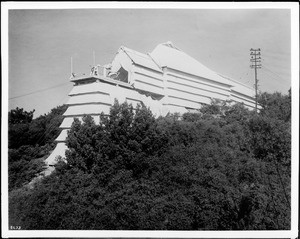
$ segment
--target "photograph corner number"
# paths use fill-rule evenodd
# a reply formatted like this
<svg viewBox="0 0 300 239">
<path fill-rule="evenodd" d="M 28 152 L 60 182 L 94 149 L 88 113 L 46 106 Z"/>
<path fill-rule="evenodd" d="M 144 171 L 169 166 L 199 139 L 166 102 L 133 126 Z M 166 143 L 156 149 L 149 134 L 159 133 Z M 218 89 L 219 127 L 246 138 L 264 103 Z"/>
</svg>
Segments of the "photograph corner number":
<svg viewBox="0 0 300 239">
<path fill-rule="evenodd" d="M 21 226 L 18 226 L 12 225 L 8 228 L 11 230 L 21 230 Z"/>
</svg>

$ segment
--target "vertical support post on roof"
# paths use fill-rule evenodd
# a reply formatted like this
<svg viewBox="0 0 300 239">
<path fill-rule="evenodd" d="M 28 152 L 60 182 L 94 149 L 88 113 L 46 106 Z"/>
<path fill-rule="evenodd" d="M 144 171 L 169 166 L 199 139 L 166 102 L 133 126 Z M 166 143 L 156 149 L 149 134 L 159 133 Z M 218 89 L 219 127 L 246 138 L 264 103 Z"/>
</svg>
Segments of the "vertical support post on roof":
<svg viewBox="0 0 300 239">
<path fill-rule="evenodd" d="M 94 67 L 96 63 L 95 62 L 95 51 L 93 51 L 93 65 Z"/>
<path fill-rule="evenodd" d="M 70 79 L 74 78 L 75 75 L 73 71 L 73 59 L 71 56 L 70 69 Z"/>
</svg>

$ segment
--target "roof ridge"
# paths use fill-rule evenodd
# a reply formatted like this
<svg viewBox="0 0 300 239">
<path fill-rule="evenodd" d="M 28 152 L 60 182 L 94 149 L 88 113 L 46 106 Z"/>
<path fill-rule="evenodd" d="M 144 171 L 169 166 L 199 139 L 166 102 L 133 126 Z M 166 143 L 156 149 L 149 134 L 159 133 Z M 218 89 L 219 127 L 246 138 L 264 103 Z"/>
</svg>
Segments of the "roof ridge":
<svg viewBox="0 0 300 239">
<path fill-rule="evenodd" d="M 151 59 L 159 68 L 159 69 L 163 69 L 162 68 L 159 62 L 152 57 L 151 54 L 152 53 L 147 53 L 147 54 Z"/>
<path fill-rule="evenodd" d="M 153 59 L 148 53 L 142 53 L 126 47 L 125 46 L 121 46 L 119 49 L 119 51 L 123 51 L 131 61 L 135 64 L 143 66 L 151 69 L 160 72 L 162 71 L 161 68 Z"/>
<path fill-rule="evenodd" d="M 182 50 L 175 46 L 172 41 L 168 41 L 164 43 L 162 43 L 160 44 L 174 49 L 175 49 L 179 51 L 183 51 Z"/>
<path fill-rule="evenodd" d="M 140 52 L 137 51 L 124 46 L 121 46 L 121 50 L 122 49 L 125 51 L 127 51 L 134 54 L 138 55 L 142 57 L 149 58 L 147 54 Z"/>
</svg>

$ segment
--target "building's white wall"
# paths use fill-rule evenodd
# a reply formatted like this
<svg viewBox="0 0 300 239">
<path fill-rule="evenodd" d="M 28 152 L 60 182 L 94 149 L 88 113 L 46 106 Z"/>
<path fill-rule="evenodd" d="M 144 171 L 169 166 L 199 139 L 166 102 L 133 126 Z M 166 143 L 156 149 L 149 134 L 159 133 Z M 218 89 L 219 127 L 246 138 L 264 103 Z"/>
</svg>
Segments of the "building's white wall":
<svg viewBox="0 0 300 239">
<path fill-rule="evenodd" d="M 149 92 L 150 93 L 164 96 L 164 87 L 162 73 L 154 71 L 150 69 L 135 65 L 132 65 L 132 67 L 131 72 L 132 72 L 130 81 L 134 87 L 136 89 Z"/>
<path fill-rule="evenodd" d="M 188 100 L 185 98 L 181 98 L 174 96 L 169 96 L 169 101 L 166 105 L 165 103 L 166 106 L 170 105 L 174 105 L 179 106 L 184 108 L 188 108 L 199 109 L 201 107 L 201 103 Z M 209 102 L 209 100 L 206 101 Z"/>
<path fill-rule="evenodd" d="M 62 122 L 60 126 L 58 127 L 62 129 L 66 129 L 70 128 L 74 120 L 74 118 L 72 117 L 65 117 Z M 81 119 L 81 116 L 80 117 Z"/>
<path fill-rule="evenodd" d="M 137 104 L 143 102 L 152 112 L 156 116 L 164 116 L 168 113 L 183 113 L 201 108 L 202 104 L 210 104 L 212 99 L 231 100 L 234 102 L 241 102 L 250 109 L 255 109 L 255 100 L 253 96 L 253 90 L 237 82 L 234 82 L 217 74 L 186 54 L 177 49 L 173 49 L 160 45 L 151 53 L 151 57 L 123 47 L 119 50 L 111 64 L 111 72 L 117 72 L 122 66 L 128 73 L 128 83 L 120 82 L 106 78 L 96 82 L 88 83 L 90 79 L 82 80 L 82 84 L 75 85 L 69 94 L 70 98 L 66 104 L 69 106 L 64 115 L 64 119 L 60 127 L 62 131 L 55 141 L 59 142 L 56 148 L 46 161 L 53 164 L 56 155 L 63 155 L 66 148 L 65 142 L 68 130 L 70 129 L 75 117 L 82 121 L 83 114 L 91 115 L 94 119 L 97 125 L 99 122 L 99 116 L 102 112 L 108 116 L 111 106 L 116 98 L 122 104 L 125 100 L 136 108 Z"/>
<path fill-rule="evenodd" d="M 183 114 L 189 111 L 184 107 L 176 105 L 167 105 L 168 111 L 170 113 L 176 113 Z"/>
<path fill-rule="evenodd" d="M 176 83 L 178 80 L 183 82 L 180 83 L 190 86 L 195 87 L 206 90 L 209 90 L 213 92 L 217 92 L 221 94 L 229 95 L 231 86 L 229 85 L 207 79 L 200 77 L 195 76 L 181 72 L 176 71 L 172 69 L 166 69 L 166 75 L 175 77 L 176 79 Z"/>
<path fill-rule="evenodd" d="M 212 98 L 223 100 L 227 100 L 230 96 L 230 86 L 226 84 L 222 84 L 218 82 L 214 81 L 210 81 L 206 79 L 200 77 L 194 76 L 179 72 L 177 72 L 171 69 L 165 69 L 165 73 L 164 75 L 165 79 L 164 83 L 165 89 L 165 93 L 167 97 L 164 101 L 164 105 L 175 105 L 191 109 L 199 109 L 201 106 L 201 104 L 210 104 Z"/>
<path fill-rule="evenodd" d="M 161 83 L 158 83 L 163 81 L 163 74 L 162 72 L 158 72 L 148 68 L 133 64 L 132 67 L 132 72 L 138 73 L 138 74 L 146 76 L 152 78 L 154 80 L 159 84 Z"/>
<path fill-rule="evenodd" d="M 92 93 L 96 93 L 96 92 L 104 94 L 109 95 L 109 91 L 110 89 L 109 84 L 101 85 L 97 83 L 99 82 L 94 82 L 94 83 L 79 85 L 75 85 L 70 92 L 69 95 L 70 96 L 82 94 Z"/>
<path fill-rule="evenodd" d="M 158 87 L 152 84 L 143 82 L 139 80 L 135 80 L 135 81 L 134 85 L 133 85 L 135 89 L 140 90 L 151 93 L 157 95 L 161 95 L 162 97 L 165 93 L 164 94 L 164 89 L 160 87 Z"/>
<path fill-rule="evenodd" d="M 243 103 L 250 108 L 254 108 L 255 106 L 254 98 L 252 96 L 252 90 L 237 82 L 234 82 L 213 72 L 207 68 L 202 67 L 205 72 L 202 74 L 209 76 L 208 72 L 209 70 L 211 78 L 206 78 L 193 74 L 193 72 L 189 73 L 178 70 L 165 67 L 160 71 L 149 68 L 146 63 L 143 66 L 139 64 L 141 60 L 141 56 L 137 52 L 127 49 L 130 52 L 119 51 L 112 64 L 117 68 L 121 65 L 126 66 L 128 71 L 130 72 L 129 79 L 130 84 L 137 90 L 147 92 L 151 95 L 155 96 L 160 95 L 161 102 L 166 106 L 171 105 L 184 108 L 197 109 L 203 104 L 210 104 L 212 99 L 218 99 L 223 101 L 230 100 Z M 132 58 L 130 65 L 129 62 L 130 58 Z M 170 48 L 161 48 L 167 50 Z M 196 72 L 201 75 L 201 72 Z M 174 60 L 168 58 L 168 60 Z M 177 54 L 180 54 L 176 51 Z"/>
<path fill-rule="evenodd" d="M 68 131 L 70 129 L 64 129 L 60 132 L 59 136 L 55 139 L 57 142 L 64 142 L 66 140 Z"/>
<path fill-rule="evenodd" d="M 127 101 L 130 105 L 131 103 L 135 109 L 137 104 L 142 102 L 148 107 L 149 107 L 155 116 L 166 115 L 168 112 L 168 110 L 164 108 L 162 102 L 153 99 L 149 96 L 144 95 L 133 89 L 127 88 L 120 85 L 109 84 L 105 82 L 98 81 L 93 83 L 80 85 L 75 85 L 69 94 L 70 98 L 67 103 L 68 107 L 66 111 L 63 115 L 65 117 L 60 127 L 62 131 L 58 138 L 56 140 L 62 143 L 65 139 L 67 134 L 67 130 L 70 129 L 72 124 L 75 117 L 81 120 L 83 115 L 91 115 L 94 117 L 95 123 L 99 124 L 99 116 L 102 112 L 106 115 L 109 115 L 110 107 L 114 104 L 115 98 L 121 103 Z"/>
<path fill-rule="evenodd" d="M 65 157 L 65 151 L 68 149 L 65 143 L 63 142 L 58 142 L 55 149 L 54 149 L 50 155 L 45 161 L 46 164 L 49 165 L 55 165 L 57 162 L 56 158 L 57 158 L 58 156 Z"/>
<path fill-rule="evenodd" d="M 69 106 L 65 113 L 64 112 L 63 116 L 81 116 L 86 114 L 91 115 L 101 114 L 102 112 L 105 114 L 109 114 L 110 106 L 110 105 L 103 104 L 102 105 L 100 101 L 98 104 L 93 104 L 79 105 L 75 105 Z"/>
<path fill-rule="evenodd" d="M 205 84 L 201 80 L 184 78 L 182 77 L 177 77 L 170 75 L 169 75 L 167 79 L 167 86 L 168 88 L 172 88 L 179 89 L 183 91 L 189 92 L 192 94 L 197 94 L 209 97 L 224 99 L 228 98 L 230 94 L 229 88 L 226 89 L 220 88 L 219 89 L 217 84 L 214 88 L 214 86 Z"/>
<path fill-rule="evenodd" d="M 210 79 L 202 77 L 166 67 L 165 68 L 153 67 L 154 62 L 151 62 L 151 58 L 144 54 L 140 54 L 125 48 L 120 48 L 113 61 L 111 71 L 117 71 L 122 66 L 128 73 L 128 82 L 127 86 L 114 82 L 95 82 L 87 84 L 75 85 L 69 94 L 70 98 L 66 105 L 70 105 L 64 115 L 66 117 L 60 128 L 67 129 L 71 127 L 73 117 L 80 117 L 85 114 L 94 115 L 98 115 L 102 112 L 109 115 L 110 106 L 114 104 L 116 98 L 121 104 L 125 101 L 132 104 L 134 109 L 138 103 L 142 102 L 151 109 L 156 116 L 163 115 L 169 112 L 173 113 L 178 112 L 184 113 L 192 109 L 200 109 L 202 104 L 210 104 L 212 99 L 217 99 L 225 101 L 230 99 L 234 102 L 242 102 L 246 107 L 255 108 L 255 103 L 254 98 L 250 95 L 252 91 L 246 87 L 236 82 L 232 82 L 227 79 L 220 76 Z M 153 100 L 150 95 L 155 98 L 160 100 Z M 145 65 L 141 65 L 144 61 Z M 217 76 L 214 72 L 213 76 Z"/>
<path fill-rule="evenodd" d="M 255 107 L 255 100 L 251 99 L 252 98 L 245 97 L 245 96 L 235 92 L 236 93 L 232 93 L 230 99 L 237 103 L 242 103 L 250 109 L 254 109 Z"/>
<path fill-rule="evenodd" d="M 100 92 L 96 92 L 96 93 L 83 94 L 79 95 L 74 95 L 71 97 L 70 98 L 66 104 L 69 105 L 70 105 L 89 104 L 94 103 L 96 104 L 100 102 L 103 104 L 107 104 L 110 105 L 111 103 L 110 95 L 101 93 Z"/>
</svg>

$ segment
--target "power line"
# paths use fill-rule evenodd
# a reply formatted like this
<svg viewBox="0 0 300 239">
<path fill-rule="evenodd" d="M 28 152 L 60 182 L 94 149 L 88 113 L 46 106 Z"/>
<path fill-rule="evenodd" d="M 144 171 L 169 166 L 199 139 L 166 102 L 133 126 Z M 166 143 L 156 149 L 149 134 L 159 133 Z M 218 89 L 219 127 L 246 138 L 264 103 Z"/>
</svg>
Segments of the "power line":
<svg viewBox="0 0 300 239">
<path fill-rule="evenodd" d="M 279 83 L 284 84 L 286 83 L 282 81 L 284 80 L 281 80 L 277 78 L 276 78 L 267 71 L 266 72 L 266 68 L 265 70 L 263 66 L 262 70 L 264 71 L 266 77 L 267 75 L 269 79 L 271 80 L 275 80 Z"/>
<path fill-rule="evenodd" d="M 39 138 L 37 139 L 36 144 L 39 144 L 43 139 L 46 135 L 46 128 L 45 130 Z M 55 122 L 51 122 L 53 123 L 49 123 L 48 130 L 51 130 L 55 128 Z M 66 97 L 65 94 L 59 101 L 58 105 L 59 105 L 63 102 Z M 51 112 L 50 110 L 49 115 Z M 61 130 L 60 131 L 61 133 Z"/>
<path fill-rule="evenodd" d="M 247 72 L 242 75 L 239 79 L 242 80 L 242 79 L 247 77 L 249 75 L 250 71 L 250 69 L 248 69 Z M 244 85 L 245 84 L 249 83 L 250 80 L 249 77 L 247 81 L 243 81 Z"/>
<path fill-rule="evenodd" d="M 280 80 L 285 81 L 287 80 L 285 80 L 279 76 L 279 75 L 268 68 L 264 66 L 262 67 L 266 70 L 267 70 L 272 73 L 280 79 Z"/>
<path fill-rule="evenodd" d="M 279 52 L 278 50 L 274 51 L 265 49 L 264 52 L 264 54 L 269 55 L 279 55 L 281 57 L 289 57 L 290 55 L 291 54 L 285 51 Z"/>
<path fill-rule="evenodd" d="M 279 82 L 279 80 L 273 77 L 269 72 L 265 71 L 266 70 L 262 68 L 262 69 L 264 73 L 264 77 L 266 77 L 271 80 L 275 80 Z"/>
<path fill-rule="evenodd" d="M 63 85 L 69 84 L 69 82 L 64 83 L 60 84 L 59 84 L 51 87 L 35 91 L 25 94 L 9 98 L 9 100 L 18 98 L 30 95 L 41 92 L 46 91 L 51 89 L 56 88 Z"/>
</svg>

